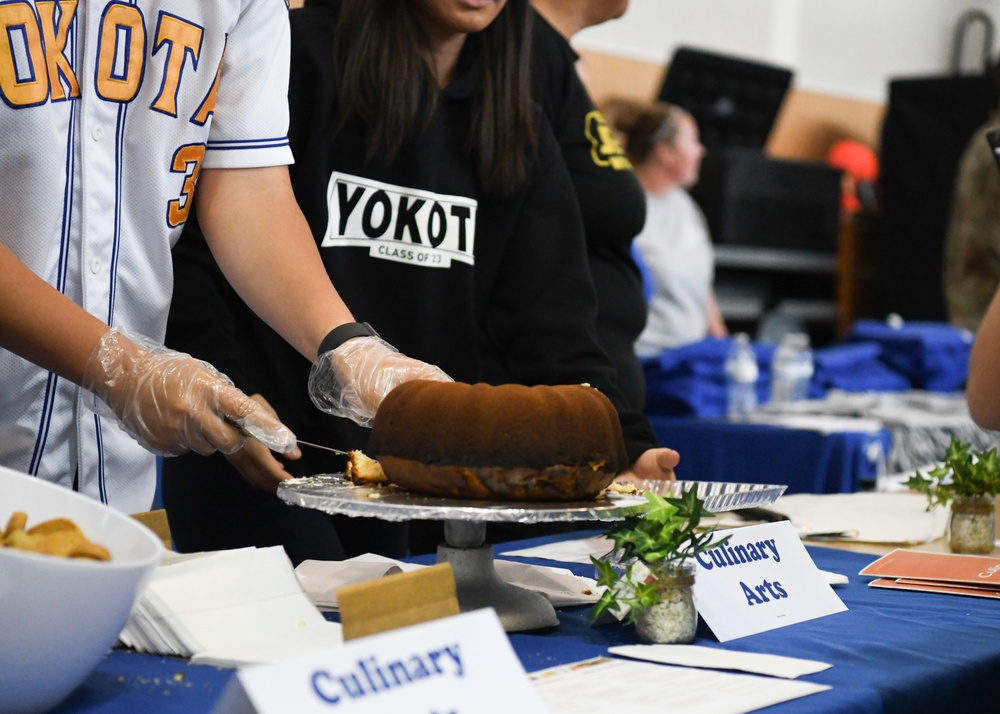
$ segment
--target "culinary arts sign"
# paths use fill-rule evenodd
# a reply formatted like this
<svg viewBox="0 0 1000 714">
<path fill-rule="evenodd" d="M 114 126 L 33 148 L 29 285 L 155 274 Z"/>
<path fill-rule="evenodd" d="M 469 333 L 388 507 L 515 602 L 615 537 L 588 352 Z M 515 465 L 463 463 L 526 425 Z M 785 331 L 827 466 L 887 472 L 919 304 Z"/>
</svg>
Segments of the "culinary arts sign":
<svg viewBox="0 0 1000 714">
<path fill-rule="evenodd" d="M 730 536 L 725 543 L 696 557 L 697 567 L 695 594 L 699 613 L 721 642 L 812 619 L 847 609 L 816 567 L 788 521 L 716 532 L 714 540 Z"/>
<path fill-rule="evenodd" d="M 343 646 L 270 665 L 239 670 L 214 714 L 306 714 L 340 712 L 347 714 L 405 711 L 457 714 L 469 713 L 534 714 L 546 711 L 514 653 L 494 611 L 485 609 L 353 640 Z"/>
</svg>

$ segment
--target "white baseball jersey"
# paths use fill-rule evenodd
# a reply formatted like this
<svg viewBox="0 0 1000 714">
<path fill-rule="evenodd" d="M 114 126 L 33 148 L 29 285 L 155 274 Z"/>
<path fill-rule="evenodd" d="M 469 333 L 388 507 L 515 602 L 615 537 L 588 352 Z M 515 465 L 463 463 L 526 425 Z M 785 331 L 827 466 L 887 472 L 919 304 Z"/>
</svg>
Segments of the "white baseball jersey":
<svg viewBox="0 0 1000 714">
<path fill-rule="evenodd" d="M 292 162 L 287 140 L 288 22 L 286 0 L 37 0 L 0 3 L 0 192 L 0 240 L 36 273 L 107 324 L 124 326 L 162 342 L 172 287 L 170 251 L 188 214 L 195 181 L 201 169 L 280 165 Z M 0 463 L 73 488 L 129 513 L 150 508 L 155 486 L 155 459 L 114 424 L 83 407 L 77 386 L 0 349 Z"/>
</svg>

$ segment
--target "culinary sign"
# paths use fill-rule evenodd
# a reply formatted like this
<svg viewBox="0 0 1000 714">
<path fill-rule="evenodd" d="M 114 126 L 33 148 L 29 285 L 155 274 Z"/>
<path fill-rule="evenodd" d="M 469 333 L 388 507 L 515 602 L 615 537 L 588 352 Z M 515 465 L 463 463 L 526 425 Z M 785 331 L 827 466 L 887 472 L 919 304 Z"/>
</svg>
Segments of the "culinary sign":
<svg viewBox="0 0 1000 714">
<path fill-rule="evenodd" d="M 730 540 L 696 557 L 697 569 L 694 589 L 699 613 L 721 643 L 726 641 L 843 611 L 847 609 L 817 568 L 789 522 L 780 522 L 715 532 L 713 540 L 718 541 L 728 535 Z"/>
<path fill-rule="evenodd" d="M 405 711 L 439 714 L 510 714 L 536 714 L 546 711 L 523 670 L 493 609 L 484 609 L 350 641 L 343 646 L 268 665 L 239 670 L 216 709 L 214 714 L 316 714 L 346 714 Z"/>
</svg>

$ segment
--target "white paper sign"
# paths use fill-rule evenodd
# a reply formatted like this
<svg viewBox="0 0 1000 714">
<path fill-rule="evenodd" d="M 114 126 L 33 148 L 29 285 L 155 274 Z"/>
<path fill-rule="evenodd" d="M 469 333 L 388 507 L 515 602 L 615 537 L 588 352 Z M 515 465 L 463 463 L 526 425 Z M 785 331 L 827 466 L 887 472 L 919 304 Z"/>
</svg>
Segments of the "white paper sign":
<svg viewBox="0 0 1000 714">
<path fill-rule="evenodd" d="M 215 714 L 254 713 L 258 714 L 369 713 L 403 711 L 419 714 L 509 714 L 512 710 L 522 714 L 542 713 L 547 711 L 526 676 L 493 609 L 484 609 L 351 641 L 345 645 L 272 665 L 239 670 L 216 709 Z"/>
<path fill-rule="evenodd" d="M 712 540 L 720 540 L 727 535 L 732 536 L 726 543 L 696 557 L 697 569 L 694 590 L 699 613 L 721 642 L 726 641 L 843 611 L 847 608 L 825 580 L 805 549 L 789 521 L 717 531 Z"/>
</svg>

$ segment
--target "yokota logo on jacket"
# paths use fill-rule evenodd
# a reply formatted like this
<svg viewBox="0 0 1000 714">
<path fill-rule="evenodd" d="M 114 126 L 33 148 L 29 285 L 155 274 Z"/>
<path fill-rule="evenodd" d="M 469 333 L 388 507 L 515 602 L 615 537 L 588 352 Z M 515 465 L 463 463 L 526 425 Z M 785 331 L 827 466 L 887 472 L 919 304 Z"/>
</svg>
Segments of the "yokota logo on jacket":
<svg viewBox="0 0 1000 714">
<path fill-rule="evenodd" d="M 625 155 L 621 145 L 615 137 L 602 113 L 595 109 L 585 116 L 585 133 L 591 144 L 591 156 L 596 166 L 609 167 L 617 171 L 630 170 L 634 167 Z"/>
<path fill-rule="evenodd" d="M 454 259 L 473 266 L 477 201 L 467 197 L 442 194 L 389 184 L 334 171 L 328 185 L 329 223 L 320 247 L 368 247 L 370 257 L 428 267 L 447 268 Z"/>
</svg>

